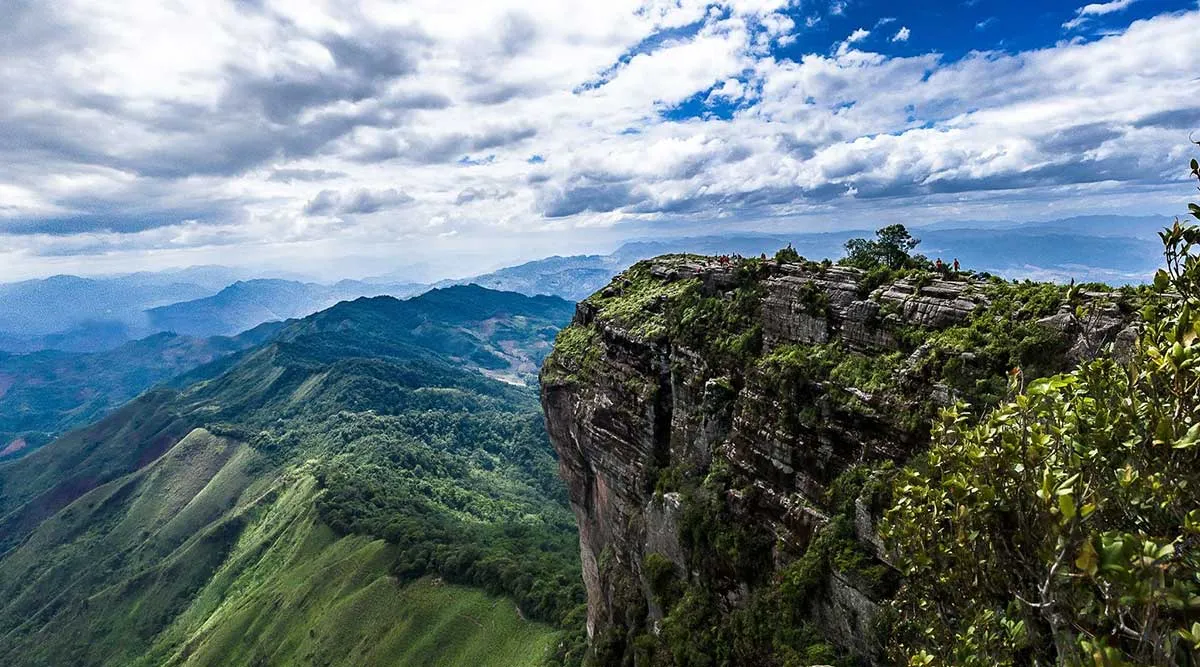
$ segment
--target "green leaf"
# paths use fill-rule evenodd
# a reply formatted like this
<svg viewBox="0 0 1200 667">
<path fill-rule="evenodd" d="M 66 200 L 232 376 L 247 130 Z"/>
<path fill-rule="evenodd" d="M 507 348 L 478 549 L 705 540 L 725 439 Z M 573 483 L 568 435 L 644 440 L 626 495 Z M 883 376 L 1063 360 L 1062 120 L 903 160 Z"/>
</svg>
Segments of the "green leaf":
<svg viewBox="0 0 1200 667">
<path fill-rule="evenodd" d="M 1078 556 L 1075 561 L 1075 566 L 1080 570 L 1087 573 L 1090 576 L 1094 576 L 1098 570 L 1099 556 L 1089 539 L 1084 544 Z"/>
<path fill-rule="evenodd" d="M 1058 497 L 1058 503 L 1062 516 L 1063 522 L 1069 521 L 1076 515 L 1076 509 L 1073 497 L 1069 494 L 1065 494 Z"/>
<path fill-rule="evenodd" d="M 1182 438 L 1172 445 L 1172 449 L 1184 449 L 1194 447 L 1200 440 L 1200 421 L 1189 428 Z"/>
</svg>

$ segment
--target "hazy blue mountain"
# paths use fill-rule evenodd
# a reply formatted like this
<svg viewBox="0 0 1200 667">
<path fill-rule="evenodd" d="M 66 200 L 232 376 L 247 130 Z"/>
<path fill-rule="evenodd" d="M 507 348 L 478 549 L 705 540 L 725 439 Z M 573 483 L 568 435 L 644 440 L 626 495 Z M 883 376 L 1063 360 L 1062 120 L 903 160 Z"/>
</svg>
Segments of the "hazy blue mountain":
<svg viewBox="0 0 1200 667">
<path fill-rule="evenodd" d="M 1011 278 L 1031 278 L 1064 282 L 1071 279 L 1123 284 L 1147 281 L 1160 262 L 1161 245 L 1156 232 L 1172 221 L 1162 216 L 1087 216 L 1046 222 L 1022 223 L 947 222 L 912 228 L 913 233 L 923 241 L 916 251 L 949 262 L 957 257 L 963 265 Z M 789 244 L 808 259 L 841 258 L 844 244 L 849 238 L 873 236 L 872 229 L 819 233 L 765 234 L 748 233 L 630 241 L 608 255 L 555 256 L 444 284 L 476 283 L 490 288 L 511 290 L 525 294 L 551 294 L 578 301 L 604 286 L 614 275 L 640 260 L 671 253 L 770 255 Z"/>
<path fill-rule="evenodd" d="M 442 285 L 466 282 L 475 284 L 491 289 L 517 292 L 528 295 L 549 294 L 572 300 L 581 300 L 607 284 L 613 275 L 624 267 L 622 260 L 614 255 L 579 255 L 575 256 L 554 256 L 472 277 L 464 281 L 443 281 Z"/>
<path fill-rule="evenodd" d="M 111 276 L 110 278 L 127 282 L 149 285 L 172 283 L 187 283 L 197 285 L 214 292 L 236 281 L 256 277 L 263 277 L 261 273 L 252 272 L 248 270 L 217 265 L 200 265 L 181 268 L 173 268 L 156 271 L 142 271 Z M 289 278 L 291 277 L 272 273 L 271 277 L 280 278 Z"/>
<path fill-rule="evenodd" d="M 248 270 L 217 266 L 196 266 L 188 268 L 97 277 L 64 275 L 0 284 L 0 351 L 22 353 L 51 349 L 78 352 L 96 352 L 112 349 L 124 343 L 162 331 L 201 336 L 236 334 L 262 323 L 307 315 L 340 301 L 366 295 L 392 294 L 403 297 L 420 291 L 421 287 L 413 284 L 348 281 L 325 285 L 276 277 L 249 279 Z"/>
<path fill-rule="evenodd" d="M 1017 230 L 1030 233 L 1064 233 L 1089 236 L 1145 238 L 1157 240 L 1157 232 L 1173 223 L 1173 218 L 1166 216 L 1155 216 L 1090 215 L 1035 222 L 999 221 L 942 221 L 913 228 L 917 234 L 931 230 Z"/>
<path fill-rule="evenodd" d="M 88 323 L 117 322 L 130 326 L 137 326 L 145 309 L 213 294 L 210 288 L 194 283 L 145 279 L 144 275 L 97 279 L 61 275 L 47 278 L 0 285 L 0 332 L 6 332 L 11 337 L 21 337 L 32 340 L 39 336 L 65 331 Z"/>
<path fill-rule="evenodd" d="M 9 332 L 0 332 L 0 351 L 12 353 L 29 353 L 41 350 L 58 350 L 83 353 L 110 350 L 124 343 L 147 334 L 143 326 L 124 321 L 112 320 L 96 320 L 81 322 L 61 331 L 40 335 L 31 335 Z M 144 320 L 143 316 L 139 313 L 131 319 Z"/>
<path fill-rule="evenodd" d="M 199 338 L 161 333 L 102 352 L 91 353 L 45 350 L 27 354 L 0 354 L 0 460 L 26 454 L 73 428 L 90 423 L 153 386 L 173 377 L 263 342 L 283 327 L 285 323 L 268 323 L 234 337 Z"/>
<path fill-rule="evenodd" d="M 230 335 L 248 329 L 264 322 L 277 321 L 307 316 L 341 301 L 366 296 L 386 295 L 404 297 L 420 291 L 424 286 L 409 284 L 377 284 L 346 280 L 330 285 L 274 279 L 257 279 L 236 282 L 211 296 L 150 309 L 146 313 L 147 326 L 154 331 L 166 331 L 195 336 Z"/>
</svg>

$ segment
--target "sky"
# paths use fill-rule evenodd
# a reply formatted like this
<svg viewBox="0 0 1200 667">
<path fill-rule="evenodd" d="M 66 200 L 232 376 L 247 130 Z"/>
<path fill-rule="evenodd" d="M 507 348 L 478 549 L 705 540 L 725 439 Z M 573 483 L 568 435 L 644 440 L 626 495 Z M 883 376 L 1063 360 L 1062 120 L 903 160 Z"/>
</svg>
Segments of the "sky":
<svg viewBox="0 0 1200 667">
<path fill-rule="evenodd" d="M 1195 190 L 1186 183 L 1190 131 L 1200 136 L 1200 68 L 1194 59 L 1200 7 L 1195 0 L 1029 1 L 693 0 L 518 1 L 125 0 L 0 0 L 0 280 L 64 273 L 89 274 L 212 264 L 284 270 L 327 278 L 422 272 L 461 276 L 549 254 L 607 251 L 626 238 L 747 231 L 867 229 L 898 221 L 914 224 L 947 220 L 1045 220 L 1092 213 L 1179 213 Z"/>
</svg>

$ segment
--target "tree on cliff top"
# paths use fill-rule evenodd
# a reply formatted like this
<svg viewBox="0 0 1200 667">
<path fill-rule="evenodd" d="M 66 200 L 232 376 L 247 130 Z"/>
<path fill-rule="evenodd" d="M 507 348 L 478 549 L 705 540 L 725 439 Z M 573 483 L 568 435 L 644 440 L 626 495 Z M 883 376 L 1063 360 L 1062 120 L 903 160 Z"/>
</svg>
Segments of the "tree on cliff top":
<svg viewBox="0 0 1200 667">
<path fill-rule="evenodd" d="M 911 258 L 910 253 L 921 241 L 912 236 L 902 224 L 894 224 L 877 230 L 875 240 L 856 238 L 848 240 L 844 245 L 847 255 L 838 263 L 867 270 L 883 267 L 894 269 L 906 268 Z"/>
<path fill-rule="evenodd" d="M 929 452 L 910 463 L 894 482 L 894 503 L 881 522 L 882 533 L 906 581 L 890 606 L 894 622 L 889 637 L 892 654 L 900 665 L 1030 665 L 1200 665 L 1200 226 L 1177 223 L 1161 234 L 1167 261 L 1146 301 L 1141 337 L 1128 359 L 1100 358 L 1069 374 L 1023 384 L 1018 368 L 1012 374 L 1012 398 L 979 423 L 961 409 L 946 410 Z M 1200 221 L 1200 206 L 1192 204 L 1189 214 Z M 1191 161 L 1192 174 L 1200 178 L 1200 165 Z"/>
</svg>

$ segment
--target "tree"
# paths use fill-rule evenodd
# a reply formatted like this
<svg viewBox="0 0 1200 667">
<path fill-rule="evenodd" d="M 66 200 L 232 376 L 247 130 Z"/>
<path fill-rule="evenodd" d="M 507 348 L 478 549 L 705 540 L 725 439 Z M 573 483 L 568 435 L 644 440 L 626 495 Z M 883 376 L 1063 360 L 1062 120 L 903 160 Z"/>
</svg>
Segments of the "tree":
<svg viewBox="0 0 1200 667">
<path fill-rule="evenodd" d="M 803 259 L 790 243 L 788 246 L 777 251 L 775 255 L 775 260 L 780 263 L 795 263 L 800 261 Z"/>
<path fill-rule="evenodd" d="M 1011 375 L 1012 398 L 977 424 L 962 408 L 945 411 L 929 452 L 910 463 L 895 479 L 893 504 L 881 522 L 881 532 L 906 580 L 891 606 L 894 622 L 889 648 L 897 660 L 912 665 L 1200 665 L 1200 401 L 1200 227 L 1178 223 L 1162 234 L 1167 261 L 1147 299 L 1140 339 L 1128 361 L 1100 358 L 1069 374 L 1034 381 L 1024 388 L 1018 368 Z M 1191 215 L 1200 221 L 1200 207 L 1191 206 Z"/>
<path fill-rule="evenodd" d="M 909 262 L 911 252 L 920 243 L 919 239 L 913 237 L 902 224 L 894 224 L 877 230 L 875 240 L 857 238 L 848 240 L 844 245 L 847 255 L 840 263 L 868 270 L 883 266 L 892 269 L 904 268 Z"/>
</svg>

